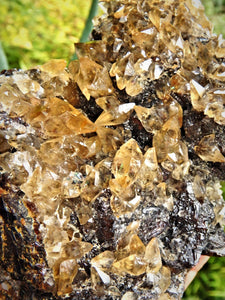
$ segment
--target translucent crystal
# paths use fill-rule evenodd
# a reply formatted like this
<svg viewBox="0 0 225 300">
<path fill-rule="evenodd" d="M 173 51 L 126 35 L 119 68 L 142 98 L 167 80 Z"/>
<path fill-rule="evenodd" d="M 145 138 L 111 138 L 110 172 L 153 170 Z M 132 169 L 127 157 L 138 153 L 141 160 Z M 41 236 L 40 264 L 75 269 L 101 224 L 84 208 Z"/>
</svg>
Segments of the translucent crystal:
<svg viewBox="0 0 225 300">
<path fill-rule="evenodd" d="M 159 285 L 163 293 L 164 292 L 169 288 L 169 287 L 171 283 L 171 272 L 169 268 L 164 266 L 163 265 L 160 271 L 161 279 L 160 277 Z"/>
<path fill-rule="evenodd" d="M 81 201 L 80 197 L 79 199 L 78 197 L 79 202 L 76 206 L 76 213 L 78 218 L 81 225 L 87 224 L 92 221 L 92 211 L 89 203 L 86 203 L 86 201 Z"/>
<path fill-rule="evenodd" d="M 48 169 L 44 169 L 37 167 L 29 178 L 27 182 L 21 187 L 22 189 L 31 200 L 34 197 L 39 200 L 36 204 L 39 211 L 41 212 L 42 216 L 46 215 L 50 215 L 55 212 L 58 205 L 57 197 L 61 191 L 61 183 L 57 174 Z"/>
<path fill-rule="evenodd" d="M 0 88 L 1 97 L 1 101 L 0 106 L 2 110 L 10 113 L 15 111 L 19 116 L 23 116 L 30 111 L 31 107 L 30 103 L 26 101 L 24 95 L 17 89 L 6 84 L 3 84 Z"/>
<path fill-rule="evenodd" d="M 112 167 L 112 171 L 116 179 L 112 179 L 111 182 L 113 185 L 117 184 L 121 187 L 121 191 L 131 185 L 134 181 L 138 173 L 142 163 L 143 157 L 142 153 L 137 143 L 134 139 L 130 139 L 130 140 L 120 147 L 115 156 Z M 112 189 L 113 192 L 118 193 L 118 191 L 113 188 Z"/>
<path fill-rule="evenodd" d="M 128 274 L 136 276 L 138 276 L 144 273 L 145 273 L 146 267 L 146 265 L 142 257 L 140 257 L 136 255 L 131 255 L 129 256 L 114 263 L 113 262 L 113 267 L 116 273 L 123 274 Z"/>
<path fill-rule="evenodd" d="M 103 283 L 104 284 L 109 284 L 110 282 L 110 276 L 107 274 L 110 270 L 112 264 L 114 260 L 114 256 L 113 252 L 108 251 L 104 251 L 106 252 L 103 252 L 99 255 L 95 257 L 91 260 L 92 270 L 93 275 L 92 276 L 93 284 L 97 285 L 95 284 L 96 280 L 100 280 L 96 278 L 97 274 L 98 276 Z"/>
<path fill-rule="evenodd" d="M 158 243 L 157 238 L 153 238 L 148 244 L 146 247 L 145 256 L 145 260 L 147 263 L 147 273 L 155 273 L 159 271 L 162 266 L 161 256 Z"/>
<path fill-rule="evenodd" d="M 159 297 L 159 300 L 174 300 L 175 298 L 170 295 L 171 294 L 165 293 Z"/>
<path fill-rule="evenodd" d="M 114 253 L 109 251 L 104 251 L 106 252 L 103 252 L 97 256 L 93 258 L 91 262 L 92 266 L 96 266 L 103 269 L 104 270 L 106 270 L 110 268 L 114 260 Z"/>
<path fill-rule="evenodd" d="M 113 194 L 111 198 L 111 205 L 112 209 L 116 215 L 119 215 L 132 212 L 138 205 L 141 199 L 141 197 L 137 195 L 133 184 L 140 169 L 142 164 L 143 156 L 139 147 L 137 143 L 134 139 L 131 139 L 121 147 L 117 152 L 114 158 L 112 166 L 112 171 L 116 179 L 111 179 L 109 183 L 110 188 Z"/>
<path fill-rule="evenodd" d="M 203 182 L 200 176 L 198 175 L 196 175 L 194 179 L 193 186 L 193 190 L 196 198 L 201 201 L 205 198 L 204 197 L 206 190 Z"/>
<path fill-rule="evenodd" d="M 127 188 L 124 195 L 122 195 L 119 197 L 112 195 L 110 202 L 111 208 L 114 214 L 118 217 L 125 214 L 131 214 L 139 204 L 141 200 L 141 198 L 139 195 L 135 195 L 135 193 L 133 189 L 131 188 Z M 110 187 L 115 190 L 119 187 L 117 186 L 114 187 L 111 183 Z M 118 194 L 122 192 L 118 189 L 117 192 Z"/>
<path fill-rule="evenodd" d="M 174 153 L 176 148 L 178 147 L 180 138 L 180 126 L 177 119 L 178 118 L 172 117 L 164 124 L 161 130 L 156 132 L 153 139 L 153 145 L 156 149 L 157 156 L 158 162 L 161 162 L 166 159 L 167 155 L 170 153 Z"/>
<path fill-rule="evenodd" d="M 25 120 L 33 126 L 43 131 L 45 135 L 51 137 L 55 137 L 65 135 L 69 135 L 74 133 L 78 134 L 91 132 L 95 131 L 95 127 L 93 123 L 80 111 L 68 103 L 60 100 L 60 99 L 55 97 L 53 98 L 48 98 L 43 101 L 42 104 L 39 102 L 34 104 L 28 112 L 24 116 Z"/>
<path fill-rule="evenodd" d="M 121 299 L 122 300 L 136 300 L 137 298 L 137 296 L 132 292 L 126 292 Z"/>
<path fill-rule="evenodd" d="M 222 34 L 220 34 L 217 39 L 217 42 L 216 55 L 218 58 L 221 58 L 225 56 L 225 43 L 223 37 L 222 39 Z"/>
<path fill-rule="evenodd" d="M 201 99 L 203 96 L 205 92 L 205 88 L 200 85 L 199 83 L 194 80 L 191 80 L 190 84 L 191 88 L 191 99 L 193 106 L 196 110 L 200 111 L 204 110 L 204 101 L 202 105 L 201 103 L 202 103 Z"/>
<path fill-rule="evenodd" d="M 155 187 L 154 192 L 157 196 L 155 201 L 154 202 L 155 205 L 158 206 L 162 206 L 166 207 L 169 211 L 172 211 L 173 209 L 173 197 L 168 195 L 168 188 L 165 182 L 161 182 Z"/>
<path fill-rule="evenodd" d="M 225 124 L 225 107 L 224 109 L 225 101 L 225 89 L 223 88 L 219 89 L 216 89 L 210 93 L 207 94 L 206 99 L 206 103 L 204 109 L 204 113 L 215 120 L 218 124 L 223 125 Z"/>
<path fill-rule="evenodd" d="M 28 75 L 26 76 L 23 75 L 25 74 L 14 74 L 12 77 L 14 82 L 22 93 L 24 94 L 28 94 L 30 96 L 37 97 L 42 95 L 44 90 L 43 89 L 38 82 L 35 81 L 30 79 Z"/>
<path fill-rule="evenodd" d="M 107 69 L 98 64 L 92 60 L 86 57 L 81 57 L 79 61 L 79 65 L 77 67 L 77 73 L 74 74 L 77 83 L 82 92 L 88 100 L 89 100 L 91 96 L 94 97 L 100 97 L 109 95 L 113 93 L 114 89 L 110 78 Z"/>
<path fill-rule="evenodd" d="M 80 239 L 74 239 L 74 240 L 67 243 L 62 247 L 62 252 L 61 252 L 63 257 L 71 257 L 75 259 L 79 259 L 85 255 L 87 253 L 93 248 L 93 245 L 89 243 L 85 242 L 84 242 Z"/>
<path fill-rule="evenodd" d="M 58 295 L 63 295 L 72 291 L 72 289 L 71 285 L 73 280 L 76 275 L 78 270 L 78 266 L 76 262 L 76 260 L 72 259 L 67 259 L 69 260 L 65 260 L 60 263 L 59 268 L 58 274 L 56 276 L 56 270 L 55 273 L 55 278 L 57 278 L 58 284 L 58 291 L 59 289 Z"/>
<path fill-rule="evenodd" d="M 111 68 L 110 72 L 110 76 L 116 76 L 117 84 L 118 88 L 121 90 L 125 88 L 126 88 L 126 92 L 131 96 L 134 96 L 140 93 L 143 89 L 143 87 L 140 82 L 135 70 L 134 57 L 129 51 L 122 59 L 122 60 L 117 63 L 114 63 Z"/>
<path fill-rule="evenodd" d="M 117 125 L 123 123 L 129 119 L 130 114 L 132 111 L 135 105 L 134 103 L 130 103 L 128 104 L 124 104 L 120 105 L 115 109 L 111 111 L 103 112 L 96 121 L 95 124 L 98 126 L 110 126 Z"/>
<path fill-rule="evenodd" d="M 41 66 L 39 66 L 39 69 L 43 72 L 47 73 L 49 77 L 50 75 L 51 77 L 64 74 L 67 63 L 67 61 L 62 59 L 53 59 Z"/>
<path fill-rule="evenodd" d="M 78 58 L 87 57 L 92 60 L 100 64 L 102 64 L 102 63 L 107 65 L 108 58 L 107 45 L 101 41 L 89 41 L 91 42 L 83 43 L 76 43 L 75 46 L 75 50 Z M 70 65 L 69 68 L 71 67 Z"/>
<path fill-rule="evenodd" d="M 153 132 L 153 133 L 160 129 L 161 129 L 165 122 L 174 116 L 178 117 L 176 118 L 180 127 L 182 124 L 182 109 L 180 105 L 175 101 L 169 101 L 169 102 L 162 105 L 154 106 L 149 109 L 141 106 L 135 106 L 135 110 L 139 119 L 141 122 L 144 128 L 149 132 Z"/>
<path fill-rule="evenodd" d="M 154 148 L 149 148 L 144 155 L 144 158 L 142 164 L 137 180 L 137 182 L 139 182 L 142 187 L 142 188 L 146 188 L 150 190 L 153 189 L 155 183 L 156 183 L 161 180 L 162 180 L 162 176 L 160 170 L 158 166 L 158 162 L 157 160 L 155 148 L 153 147 Z"/>
<path fill-rule="evenodd" d="M 151 284 L 155 286 L 155 288 L 158 288 L 163 293 L 168 289 L 171 283 L 171 274 L 170 269 L 164 266 L 163 265 L 159 271 L 160 272 L 154 273 L 147 273 L 147 280 L 148 284 Z M 168 299 L 170 299 L 169 297 Z"/>
<path fill-rule="evenodd" d="M 133 235 L 130 240 L 128 247 L 129 247 L 129 253 L 132 254 L 143 255 L 145 251 L 145 247 L 144 245 L 138 236 L 139 235 Z"/>
<path fill-rule="evenodd" d="M 106 112 L 111 112 L 112 114 L 117 113 L 118 107 L 120 104 L 120 102 L 115 95 L 111 95 L 106 97 L 101 97 L 97 99 L 96 98 L 96 103 Z"/>
<path fill-rule="evenodd" d="M 97 196 L 100 192 L 102 189 L 107 188 L 109 184 L 109 180 L 111 179 L 111 174 L 110 169 L 111 165 L 111 161 L 106 159 L 107 160 L 103 160 L 96 165 L 95 168 L 93 168 L 87 165 L 86 168 L 85 173 L 85 178 L 82 183 L 81 186 L 81 197 L 87 201 L 93 201 Z"/>
<path fill-rule="evenodd" d="M 123 137 L 121 135 L 119 131 L 103 126 L 99 126 L 96 131 L 100 141 L 101 145 L 100 147 L 104 153 L 116 152 L 121 145 L 123 141 Z"/>
<path fill-rule="evenodd" d="M 146 264 L 144 259 L 145 247 L 141 240 L 140 239 L 136 234 L 132 234 L 134 235 L 131 235 L 127 245 L 125 244 L 119 244 L 118 247 L 118 253 L 116 253 L 116 260 L 113 264 L 113 269 L 114 269 L 116 273 L 126 273 L 137 276 L 142 274 L 144 273 L 146 268 Z M 126 237 L 129 238 L 129 235 Z"/>
<path fill-rule="evenodd" d="M 195 150 L 198 155 L 201 159 L 205 161 L 220 162 L 225 162 L 225 158 L 222 154 L 216 143 L 215 138 L 215 134 L 211 134 L 203 137 L 197 146 L 195 146 Z"/>
</svg>

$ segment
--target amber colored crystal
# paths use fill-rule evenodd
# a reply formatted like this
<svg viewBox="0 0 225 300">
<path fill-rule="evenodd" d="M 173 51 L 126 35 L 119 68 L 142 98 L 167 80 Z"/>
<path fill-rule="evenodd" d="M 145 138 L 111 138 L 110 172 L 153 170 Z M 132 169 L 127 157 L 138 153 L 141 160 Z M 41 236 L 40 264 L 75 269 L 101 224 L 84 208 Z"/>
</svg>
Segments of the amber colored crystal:
<svg viewBox="0 0 225 300">
<path fill-rule="evenodd" d="M 118 247 L 118 253 L 116 253 L 116 260 L 113 264 L 113 269 L 116 273 L 123 274 L 129 274 L 137 276 L 142 274 L 145 272 L 146 268 L 146 263 L 144 259 L 145 247 L 144 245 L 138 236 L 138 235 L 134 234 L 130 236 L 128 234 L 127 239 L 129 239 L 127 246 L 125 243 L 122 248 L 121 243 Z"/>
<path fill-rule="evenodd" d="M 162 129 L 155 134 L 153 140 L 153 145 L 157 150 L 157 158 L 159 162 L 161 162 L 165 160 L 170 153 L 173 153 L 177 151 L 176 148 L 179 147 L 180 133 L 180 127 L 175 117 L 173 117 L 167 121 L 163 126 Z"/>
<path fill-rule="evenodd" d="M 58 287 L 59 293 L 57 294 L 61 295 L 69 293 L 72 291 L 71 285 L 73 280 L 77 273 L 78 269 L 78 267 L 76 263 L 76 260 L 72 259 L 68 259 L 60 263 L 59 268 L 58 274 L 56 275 L 55 273 L 55 277 L 58 282 Z"/>
<path fill-rule="evenodd" d="M 136 141 L 131 139 L 126 143 L 120 147 L 115 156 L 112 166 L 112 172 L 115 178 L 110 180 L 109 184 L 111 191 L 113 195 L 111 199 L 111 205 L 112 209 L 116 215 L 120 215 L 126 213 L 132 212 L 139 203 L 140 201 L 140 196 L 136 195 L 135 188 L 133 184 L 135 181 L 142 164 L 143 156 L 139 147 Z"/>
<path fill-rule="evenodd" d="M 121 124 L 125 122 L 129 119 L 130 114 L 132 111 L 135 105 L 134 103 L 123 104 L 116 106 L 117 103 L 115 98 L 111 98 L 112 103 L 114 107 L 111 107 L 110 103 L 105 102 L 105 103 L 99 102 L 103 100 L 100 97 L 97 102 L 101 106 L 102 104 L 103 109 L 104 109 L 108 111 L 103 112 L 96 121 L 95 124 L 98 126 L 110 126 L 117 125 Z"/>
<path fill-rule="evenodd" d="M 143 189 L 146 188 L 149 190 L 153 189 L 155 184 L 163 179 L 162 178 L 162 177 L 160 169 L 158 165 L 155 148 L 153 147 L 148 149 L 144 155 L 144 156 L 140 170 L 140 171 L 137 178 L 137 182 L 141 185 Z"/>
<path fill-rule="evenodd" d="M 107 69 L 98 64 L 92 60 L 88 58 L 82 56 L 79 60 L 79 64 L 77 67 L 79 72 L 75 75 L 75 79 L 79 87 L 87 99 L 89 100 L 91 96 L 94 97 L 100 97 L 109 95 L 113 93 L 114 89 L 110 78 Z M 74 61 L 70 64 L 75 63 Z"/>
<path fill-rule="evenodd" d="M 65 73 L 66 73 L 65 70 L 67 63 L 67 61 L 62 59 L 54 59 L 56 60 L 51 60 L 38 68 L 43 72 L 46 72 L 46 75 L 53 77 L 54 76 L 60 76 Z"/>
<path fill-rule="evenodd" d="M 190 84 L 191 88 L 191 100 L 194 108 L 199 111 L 203 111 L 204 109 L 204 103 L 202 99 L 203 96 L 205 92 L 205 88 L 199 84 L 199 83 L 194 80 L 191 80 Z"/>
<path fill-rule="evenodd" d="M 99 287 L 99 283 L 104 284 L 106 285 L 110 283 L 110 277 L 108 274 L 110 270 L 112 264 L 114 260 L 114 253 L 109 251 L 104 251 L 106 252 L 103 252 L 99 255 L 95 257 L 91 260 L 92 270 L 91 268 L 92 276 L 92 284 L 97 291 Z"/>
<path fill-rule="evenodd" d="M 140 257 L 134 254 L 127 257 L 118 261 L 113 264 L 113 267 L 116 273 L 123 274 L 128 274 L 136 276 L 138 276 L 144 273 L 145 273 L 146 267 L 146 265 L 142 257 Z"/>
<path fill-rule="evenodd" d="M 225 123 L 225 107 L 224 109 L 225 101 L 225 89 L 223 88 L 218 88 L 220 89 L 216 89 L 206 95 L 206 102 L 204 110 L 204 113 L 209 117 L 214 119 L 217 124 L 224 125 Z"/>
<path fill-rule="evenodd" d="M 125 231 L 118 242 L 117 249 L 117 259 L 119 259 L 125 255 L 125 256 L 131 254 L 137 253 L 141 255 L 143 255 L 145 251 L 145 247 L 143 243 L 137 234 L 140 223 L 138 222 L 135 222 L 131 223 L 127 226 Z"/>
<path fill-rule="evenodd" d="M 199 199 L 197 200 L 202 201 L 204 198 L 204 194 L 205 196 L 206 189 L 202 180 L 200 176 L 198 175 L 197 174 L 194 178 L 193 185 L 193 189 L 196 199 Z"/>
<path fill-rule="evenodd" d="M 107 45 L 103 43 L 103 42 L 99 40 L 100 41 L 92 41 L 85 43 L 76 43 L 75 45 L 75 49 L 77 56 L 79 59 L 85 57 L 86 57 L 100 64 L 108 65 L 108 58 L 109 54 L 107 50 Z M 72 65 L 68 67 L 72 67 Z"/>
<path fill-rule="evenodd" d="M 135 193 L 132 188 L 126 189 L 126 194 L 123 198 L 122 196 L 118 197 L 113 195 L 110 200 L 110 202 L 111 208 L 114 214 L 114 215 L 118 217 L 126 214 L 130 215 L 135 209 L 140 204 L 141 198 L 140 196 L 136 196 Z"/>
<path fill-rule="evenodd" d="M 164 266 L 163 265 L 160 271 L 160 276 L 159 285 L 163 293 L 164 292 L 169 288 L 169 287 L 171 283 L 171 272 L 169 268 Z"/>
<path fill-rule="evenodd" d="M 204 136 L 199 143 L 195 148 L 196 153 L 204 160 L 206 161 L 219 162 L 225 162 L 225 158 L 222 154 L 216 143 L 215 138 L 215 134 L 211 134 L 211 135 Z"/>
<path fill-rule="evenodd" d="M 148 244 L 146 247 L 145 255 L 145 259 L 148 265 L 147 268 L 147 272 L 150 273 L 155 273 L 159 271 L 162 266 L 160 251 L 157 239 L 155 238 L 153 238 Z"/>
<path fill-rule="evenodd" d="M 112 166 L 112 171 L 115 177 L 115 181 L 124 186 L 124 188 L 125 188 L 132 184 L 135 179 L 140 168 L 142 162 L 143 156 L 139 147 L 137 143 L 134 139 L 130 139 L 130 140 L 120 147 L 115 156 L 114 159 Z"/>
<path fill-rule="evenodd" d="M 165 293 L 158 298 L 160 300 L 174 300 L 175 298 L 170 295 L 171 294 Z"/>
<path fill-rule="evenodd" d="M 134 294 L 136 293 L 130 292 L 126 292 L 121 299 L 122 300 L 136 300 L 137 298 L 138 297 Z"/>
<path fill-rule="evenodd" d="M 105 153 L 114 153 L 116 152 L 118 148 L 123 142 L 123 138 L 120 133 L 119 131 L 103 126 L 99 126 L 96 131 L 101 143 L 101 150 Z"/>
</svg>

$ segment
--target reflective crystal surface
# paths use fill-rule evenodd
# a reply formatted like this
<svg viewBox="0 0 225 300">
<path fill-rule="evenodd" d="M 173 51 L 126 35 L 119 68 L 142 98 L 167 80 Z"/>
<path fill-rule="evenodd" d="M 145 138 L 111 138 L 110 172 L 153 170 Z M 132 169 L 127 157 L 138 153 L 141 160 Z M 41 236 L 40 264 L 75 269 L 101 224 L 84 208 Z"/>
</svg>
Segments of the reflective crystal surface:
<svg viewBox="0 0 225 300">
<path fill-rule="evenodd" d="M 103 0 L 104 14 L 94 20 L 94 29 L 89 43 L 75 45 L 78 60 L 71 62 L 68 67 L 64 60 L 53 60 L 27 71 L 17 70 L 3 71 L 0 76 L 0 258 L 0 298 L 7 299 L 66 299 L 114 300 L 181 299 L 184 291 L 184 281 L 187 271 L 197 263 L 201 254 L 225 256 L 225 207 L 219 182 L 225 181 L 225 41 L 212 33 L 212 26 L 204 14 L 204 9 L 200 1 L 186 0 L 153 1 L 149 0 Z"/>
</svg>

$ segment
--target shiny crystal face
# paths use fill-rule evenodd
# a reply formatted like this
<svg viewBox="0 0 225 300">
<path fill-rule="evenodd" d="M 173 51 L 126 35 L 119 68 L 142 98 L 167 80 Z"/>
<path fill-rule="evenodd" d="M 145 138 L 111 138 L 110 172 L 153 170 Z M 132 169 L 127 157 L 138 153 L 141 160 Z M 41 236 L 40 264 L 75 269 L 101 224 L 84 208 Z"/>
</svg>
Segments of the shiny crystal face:
<svg viewBox="0 0 225 300">
<path fill-rule="evenodd" d="M 220 188 L 220 181 L 225 180 L 225 41 L 212 33 L 210 24 L 199 1 L 166 1 L 120 0 L 114 1 L 103 1 L 105 14 L 95 20 L 91 43 L 75 44 L 78 60 L 70 63 L 68 69 L 64 60 L 54 60 L 33 69 L 25 71 L 4 71 L 0 77 L 0 123 L 1 209 L 0 224 L 1 228 L 0 253 L 2 262 L 1 273 L 0 294 L 20 299 L 23 291 L 40 299 L 129 299 L 180 299 L 183 293 L 185 276 L 188 269 L 195 265 L 202 254 L 224 256 L 225 252 L 224 219 L 225 207 Z"/>
</svg>

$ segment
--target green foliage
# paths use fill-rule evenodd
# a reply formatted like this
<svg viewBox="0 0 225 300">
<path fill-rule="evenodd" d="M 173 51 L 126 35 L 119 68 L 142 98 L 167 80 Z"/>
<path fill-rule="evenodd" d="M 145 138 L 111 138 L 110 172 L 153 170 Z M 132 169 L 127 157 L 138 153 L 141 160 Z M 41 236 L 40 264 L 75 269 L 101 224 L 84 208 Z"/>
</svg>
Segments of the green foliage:
<svg viewBox="0 0 225 300">
<path fill-rule="evenodd" d="M 31 0 L 0 0 L 0 25 L 1 23 L 0 37 L 3 47 L 8 58 L 9 67 L 24 68 L 31 67 L 38 64 L 42 64 L 52 58 L 64 58 L 68 61 L 74 52 L 74 42 L 78 42 L 81 34 L 84 27 L 90 6 L 91 0 L 84 1 L 82 0 Z"/>
<path fill-rule="evenodd" d="M 222 186 L 223 197 L 225 200 L 225 182 L 224 180 L 221 184 Z"/>
<path fill-rule="evenodd" d="M 88 37 L 91 32 L 93 26 L 92 25 L 92 19 L 96 16 L 98 8 L 98 0 L 92 0 L 92 3 L 87 20 L 86 19 L 85 27 L 82 33 L 82 35 L 80 39 L 80 42 L 84 42 L 88 41 Z"/>
<path fill-rule="evenodd" d="M 92 0 L 92 3 L 89 12 L 89 14 L 86 20 L 84 29 L 83 30 L 81 37 L 79 41 L 82 43 L 83 42 L 87 42 L 90 34 L 92 30 L 93 26 L 92 22 L 93 18 L 97 15 L 98 7 L 98 0 Z M 74 60 L 77 59 L 77 56 L 75 52 L 70 60 Z"/>
<path fill-rule="evenodd" d="M 189 287 L 185 293 L 184 300 L 221 300 L 225 299 L 225 289 L 224 285 L 225 271 L 225 257 L 219 258 L 211 257 L 207 264 L 203 268 Z"/>
<path fill-rule="evenodd" d="M 0 43 L 0 71 L 4 69 L 8 69 L 8 62 L 3 48 L 1 42 Z"/>
<path fill-rule="evenodd" d="M 206 14 L 212 22 L 214 26 L 214 32 L 218 34 L 222 34 L 224 39 L 225 37 L 225 28 L 224 24 L 225 16 L 225 0 L 202 0 L 202 2 L 204 5 Z"/>
</svg>

